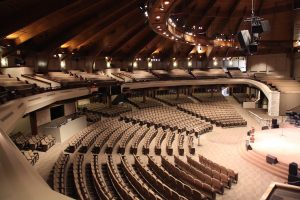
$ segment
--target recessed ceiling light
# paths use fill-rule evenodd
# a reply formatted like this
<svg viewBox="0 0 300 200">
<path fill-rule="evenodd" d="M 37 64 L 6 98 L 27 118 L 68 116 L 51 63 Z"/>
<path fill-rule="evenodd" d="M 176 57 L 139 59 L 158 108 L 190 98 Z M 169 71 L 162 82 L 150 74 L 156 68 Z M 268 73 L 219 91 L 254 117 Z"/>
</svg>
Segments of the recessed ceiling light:
<svg viewBox="0 0 300 200">
<path fill-rule="evenodd" d="M 156 15 L 156 19 L 160 19 L 160 18 L 159 14 L 157 17 Z"/>
<path fill-rule="evenodd" d="M 165 5 L 169 5 L 170 2 L 168 1 L 164 1 L 164 2 Z"/>
</svg>

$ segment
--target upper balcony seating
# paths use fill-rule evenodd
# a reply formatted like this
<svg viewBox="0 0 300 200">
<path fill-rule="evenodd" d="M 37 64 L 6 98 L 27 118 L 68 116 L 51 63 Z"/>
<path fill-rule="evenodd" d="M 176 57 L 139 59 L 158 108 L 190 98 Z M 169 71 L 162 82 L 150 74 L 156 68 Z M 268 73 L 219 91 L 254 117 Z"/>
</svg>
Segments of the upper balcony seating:
<svg viewBox="0 0 300 200">
<path fill-rule="evenodd" d="M 191 72 L 194 77 L 198 79 L 203 79 L 220 78 L 226 78 L 228 77 L 224 70 L 222 69 L 194 69 L 196 70 L 192 70 Z"/>
<path fill-rule="evenodd" d="M 258 80 L 281 92 L 288 93 L 299 93 L 300 91 L 300 82 L 296 80 L 293 80 L 289 78 L 283 76 L 275 75 L 270 75 L 259 73 L 258 73 L 254 75 L 256 80 Z"/>
<path fill-rule="evenodd" d="M 186 71 L 187 70 L 181 69 L 173 69 L 168 71 L 164 70 L 152 70 L 152 73 L 156 75 L 159 79 L 164 80 L 178 80 L 193 79 L 193 76 Z"/>
<path fill-rule="evenodd" d="M 158 78 L 151 73 L 147 71 L 143 70 L 135 70 L 132 72 L 121 71 L 117 73 L 114 73 L 112 74 L 124 80 L 127 78 L 132 79 L 130 80 L 138 82 L 141 81 L 151 81 L 158 80 Z"/>
<path fill-rule="evenodd" d="M 85 72 L 83 72 L 76 70 L 69 70 L 68 72 L 72 75 L 76 77 L 87 81 L 88 82 L 96 84 L 115 83 L 116 83 L 116 80 L 106 75 L 101 73 L 93 74 Z"/>
<path fill-rule="evenodd" d="M 39 76 L 46 79 L 59 83 L 61 86 L 62 87 L 66 88 L 75 87 L 82 87 L 87 86 L 87 82 L 79 78 L 74 77 L 76 76 L 71 76 L 70 74 L 62 72 L 48 72 L 48 74 L 42 75 L 37 75 Z"/>
<path fill-rule="evenodd" d="M 246 72 L 242 72 L 239 68 L 228 68 L 228 70 L 227 68 L 228 72 L 232 78 L 250 78 L 248 74 Z"/>
<path fill-rule="evenodd" d="M 18 78 L 14 78 L 8 75 L 1 75 L 0 78 L 0 94 L 1 100 L 3 103 L 7 101 L 8 100 L 19 97 L 32 95 L 36 93 L 41 91 L 41 89 L 35 84 L 30 84 L 26 81 L 22 81 Z"/>
</svg>

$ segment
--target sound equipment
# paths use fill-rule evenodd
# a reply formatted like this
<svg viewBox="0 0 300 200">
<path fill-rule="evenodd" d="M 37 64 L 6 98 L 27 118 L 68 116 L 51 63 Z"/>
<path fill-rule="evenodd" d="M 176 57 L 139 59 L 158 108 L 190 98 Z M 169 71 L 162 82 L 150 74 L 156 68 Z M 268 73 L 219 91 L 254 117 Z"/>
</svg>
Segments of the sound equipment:
<svg viewBox="0 0 300 200">
<path fill-rule="evenodd" d="M 270 31 L 270 25 L 268 20 L 262 20 L 264 21 L 257 20 L 256 21 L 252 21 L 251 25 L 252 27 L 252 33 L 256 33 L 261 34 L 261 33 Z"/>
<path fill-rule="evenodd" d="M 298 164 L 294 162 L 293 162 L 289 164 L 289 175 L 297 176 L 298 174 Z"/>
<path fill-rule="evenodd" d="M 278 119 L 274 118 L 272 120 L 272 125 L 275 124 L 277 124 L 277 120 Z"/>
<path fill-rule="evenodd" d="M 251 36 L 248 30 L 243 30 L 239 32 L 238 35 L 238 40 L 240 44 L 240 46 L 244 49 L 246 49 L 249 45 L 251 42 Z"/>
<path fill-rule="evenodd" d="M 298 176 L 288 175 L 288 184 L 293 185 L 300 186 L 300 176 Z"/>
<path fill-rule="evenodd" d="M 262 130 L 266 130 L 270 128 L 267 126 L 262 126 Z"/>
<path fill-rule="evenodd" d="M 258 48 L 258 44 L 256 43 L 252 43 L 248 46 L 248 50 L 250 54 L 254 54 L 257 53 Z"/>
<path fill-rule="evenodd" d="M 277 157 L 273 156 L 269 154 L 266 156 L 266 162 L 270 164 L 277 164 L 278 162 Z"/>
<path fill-rule="evenodd" d="M 277 124 L 272 124 L 271 128 L 272 126 L 272 129 L 279 128 L 279 125 Z"/>
</svg>

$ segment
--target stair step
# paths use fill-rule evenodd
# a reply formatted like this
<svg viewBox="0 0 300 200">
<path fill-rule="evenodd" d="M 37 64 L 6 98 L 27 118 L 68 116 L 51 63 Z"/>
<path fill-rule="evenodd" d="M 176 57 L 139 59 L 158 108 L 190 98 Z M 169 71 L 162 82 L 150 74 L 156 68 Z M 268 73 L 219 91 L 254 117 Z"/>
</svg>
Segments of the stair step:
<svg viewBox="0 0 300 200">
<path fill-rule="evenodd" d="M 288 175 L 288 171 L 287 169 L 283 169 L 279 167 L 275 166 L 278 164 L 274 165 L 271 165 L 267 163 L 266 163 L 265 159 L 266 158 L 261 155 L 257 155 L 257 153 L 255 152 L 251 152 L 252 150 L 247 151 L 244 145 L 241 145 L 237 148 L 239 148 L 239 151 L 242 158 L 260 168 L 270 173 L 283 179 L 287 180 Z"/>
</svg>

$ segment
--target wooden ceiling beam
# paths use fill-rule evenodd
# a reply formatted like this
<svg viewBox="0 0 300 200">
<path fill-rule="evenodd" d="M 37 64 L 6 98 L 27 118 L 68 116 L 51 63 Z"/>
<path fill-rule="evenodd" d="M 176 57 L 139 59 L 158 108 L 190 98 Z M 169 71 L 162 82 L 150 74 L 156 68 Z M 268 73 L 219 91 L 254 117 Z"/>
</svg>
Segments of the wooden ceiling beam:
<svg viewBox="0 0 300 200">
<path fill-rule="evenodd" d="M 118 25 L 112 27 L 112 29 L 108 30 L 107 31 L 107 32 L 101 35 L 101 39 L 99 36 L 99 40 L 97 42 L 93 43 L 93 47 L 89 53 L 93 56 L 97 55 L 102 52 L 102 53 L 107 52 L 107 48 L 111 49 L 110 45 L 111 47 L 115 41 L 116 42 L 125 38 L 129 32 L 134 35 L 141 29 L 138 29 L 146 26 L 144 26 L 145 24 L 141 17 L 140 19 L 139 17 L 137 21 L 133 20 L 129 20 L 139 12 L 136 8 L 134 12 L 122 18 Z M 131 32 L 135 31 L 134 32 L 134 33 Z"/>
<path fill-rule="evenodd" d="M 232 17 L 234 14 L 241 1 L 242 0 L 234 0 L 234 1 L 231 7 L 230 7 L 227 19 L 226 18 L 224 25 L 223 23 L 219 25 L 218 29 L 217 27 L 217 32 L 222 33 L 224 33 L 224 31 L 227 27 L 228 30 L 229 25 L 232 20 Z"/>
<path fill-rule="evenodd" d="M 92 0 L 88 2 L 84 1 L 77 1 L 74 3 L 70 5 L 56 11 L 47 16 L 42 18 L 23 28 L 17 31 L 6 36 L 7 39 L 13 39 L 17 45 L 19 45 L 40 34 L 50 29 L 55 28 L 61 24 L 67 23 L 68 21 L 75 20 L 82 16 L 85 12 L 85 9 L 81 9 L 83 8 L 81 7 L 89 9 L 91 5 L 95 4 L 100 2 L 96 0 Z"/>
<path fill-rule="evenodd" d="M 154 37 L 155 39 L 156 34 L 152 31 L 148 31 L 148 34 L 144 37 L 143 38 L 143 39 L 136 43 L 130 48 L 129 52 L 127 52 L 124 54 L 131 58 L 135 57 L 140 50 L 142 48 L 149 42 L 147 41 L 151 41 Z"/>
<path fill-rule="evenodd" d="M 70 50 L 79 49 L 80 45 L 86 44 L 88 40 L 92 37 L 98 32 L 102 30 L 106 27 L 110 25 L 114 22 L 118 20 L 129 10 L 131 10 L 137 7 L 137 5 L 136 0 L 132 1 L 129 3 L 125 0 L 118 0 L 119 4 L 117 4 L 113 1 L 108 7 L 110 8 L 104 11 L 103 14 L 99 15 L 96 19 L 95 23 L 89 27 L 88 27 L 84 29 L 77 35 L 61 45 L 62 48 L 67 48 Z"/>
<path fill-rule="evenodd" d="M 80 0 L 53 0 L 49 1 L 31 0 L 8 0 L 4 1 L 0 1 L 0 8 L 2 8 L 0 14 L 1 21 L 0 38 L 4 37 L 9 34 L 14 32 L 26 26 L 43 17 L 48 15 L 58 9 L 60 9 L 70 5 Z M 34 7 L 34 11 L 32 10 Z"/>
<path fill-rule="evenodd" d="M 157 45 L 162 39 L 163 38 L 159 35 L 156 35 L 153 39 L 149 41 L 146 45 L 141 48 L 137 54 L 138 55 L 142 57 L 149 57 L 149 56 L 153 51 L 154 47 L 155 49 Z"/>
</svg>

